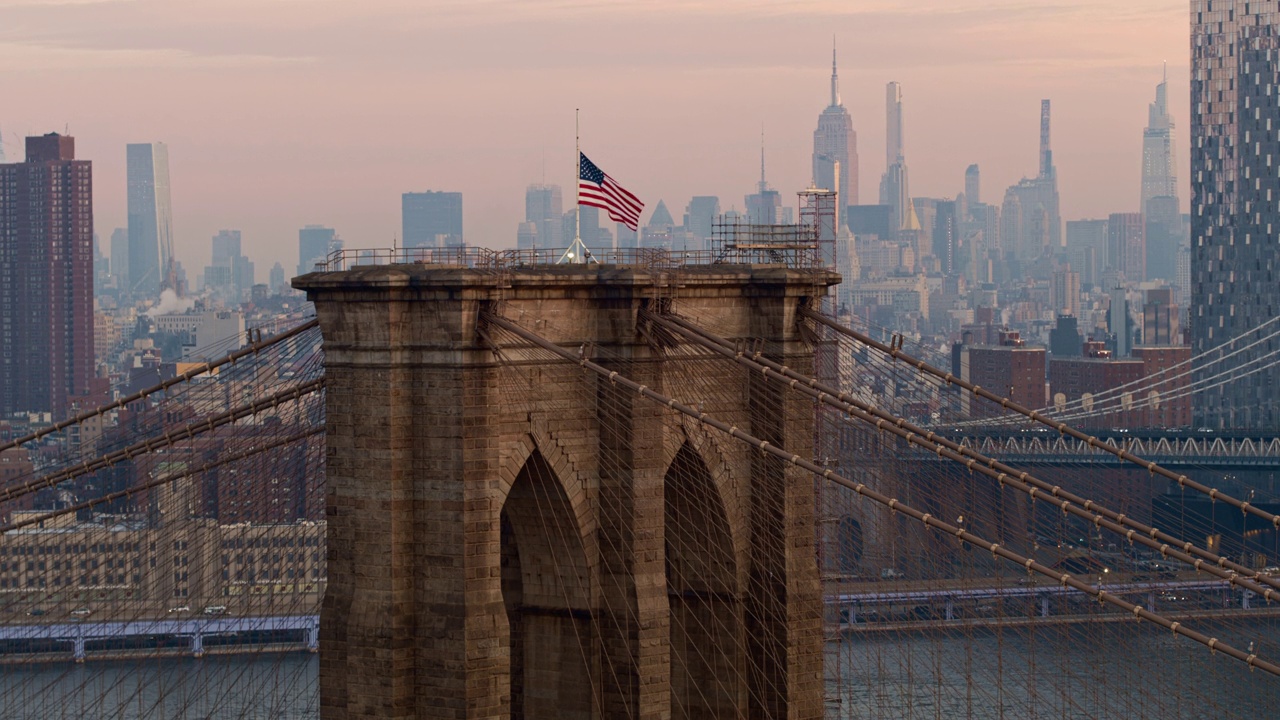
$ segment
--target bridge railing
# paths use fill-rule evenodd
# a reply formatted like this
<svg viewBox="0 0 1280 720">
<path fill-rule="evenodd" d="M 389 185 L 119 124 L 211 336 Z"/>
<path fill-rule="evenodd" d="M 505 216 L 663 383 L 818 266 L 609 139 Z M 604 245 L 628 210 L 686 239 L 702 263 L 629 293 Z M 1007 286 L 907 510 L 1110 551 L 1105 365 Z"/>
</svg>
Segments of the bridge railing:
<svg viewBox="0 0 1280 720">
<path fill-rule="evenodd" d="M 469 246 L 439 248 L 345 248 L 333 251 L 323 261 L 315 263 L 313 270 L 317 272 L 341 271 L 361 266 L 416 264 L 460 267 L 490 271 L 499 271 L 522 267 L 557 264 L 565 252 L 564 248 L 543 248 L 498 250 Z M 639 267 L 647 269 L 668 269 L 692 265 L 706 265 L 734 261 L 709 250 L 671 250 L 660 248 L 623 248 L 590 252 L 590 260 L 601 264 Z"/>
</svg>

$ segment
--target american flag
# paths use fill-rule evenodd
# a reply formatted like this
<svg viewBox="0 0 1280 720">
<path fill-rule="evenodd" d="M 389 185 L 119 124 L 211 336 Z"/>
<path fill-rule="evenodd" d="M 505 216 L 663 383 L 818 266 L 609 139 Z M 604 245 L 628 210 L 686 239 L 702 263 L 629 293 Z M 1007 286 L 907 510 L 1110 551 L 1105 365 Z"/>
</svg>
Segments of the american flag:
<svg viewBox="0 0 1280 720">
<path fill-rule="evenodd" d="M 637 197 L 619 185 L 580 152 L 579 204 L 596 207 L 606 210 L 611 220 L 621 223 L 633 231 L 637 230 L 639 218 L 644 205 Z"/>
</svg>

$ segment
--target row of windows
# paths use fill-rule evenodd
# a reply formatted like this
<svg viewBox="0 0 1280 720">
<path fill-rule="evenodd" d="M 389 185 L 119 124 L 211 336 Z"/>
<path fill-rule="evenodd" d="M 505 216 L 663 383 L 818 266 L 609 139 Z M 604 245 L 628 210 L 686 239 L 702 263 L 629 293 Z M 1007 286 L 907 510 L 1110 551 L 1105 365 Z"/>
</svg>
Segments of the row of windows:
<svg viewBox="0 0 1280 720">
<path fill-rule="evenodd" d="M 307 579 L 307 574 L 305 570 L 296 571 L 293 567 L 282 570 L 278 568 L 273 568 L 269 570 L 263 570 L 260 574 L 252 568 L 236 570 L 235 581 L 251 583 L 285 579 L 291 580 L 300 579 Z M 313 568 L 310 572 L 310 579 L 315 580 L 323 579 L 319 569 Z M 227 568 L 222 571 L 222 580 L 231 581 L 231 573 Z"/>
<path fill-rule="evenodd" d="M 269 548 L 319 547 L 321 538 L 315 537 L 306 537 L 302 538 L 292 537 L 276 537 L 272 538 L 254 538 L 247 540 L 240 538 L 222 541 L 221 545 L 222 549 Z"/>
<path fill-rule="evenodd" d="M 237 554 L 234 559 L 234 564 L 252 564 L 256 562 L 279 564 L 283 561 L 292 564 L 296 562 L 307 562 L 307 553 L 289 553 L 284 556 L 277 554 L 273 555 L 263 554 L 259 556 L 249 553 L 248 555 L 242 554 Z M 321 552 L 311 552 L 310 561 L 317 564 L 321 562 Z M 222 554 L 222 565 L 232 565 L 231 556 L 227 554 Z"/>
<path fill-rule="evenodd" d="M 86 574 L 78 576 L 78 587 L 92 587 L 100 584 L 115 585 L 126 585 L 129 581 L 129 576 L 122 574 L 112 574 L 101 576 L 94 574 Z M 45 588 L 49 586 L 49 578 L 42 576 L 28 576 L 24 582 L 17 579 L 0 578 L 0 589 Z M 59 575 L 52 578 L 52 587 L 69 587 L 77 584 L 75 576 L 63 576 Z M 133 574 L 132 583 L 138 586 L 141 582 L 140 574 Z"/>
<path fill-rule="evenodd" d="M 119 552 L 139 552 L 142 544 L 135 542 L 133 543 L 102 543 L 58 545 L 41 545 L 6 547 L 0 547 L 0 558 L 8 556 L 18 557 L 36 555 L 63 554 L 64 550 L 68 554 Z"/>
</svg>

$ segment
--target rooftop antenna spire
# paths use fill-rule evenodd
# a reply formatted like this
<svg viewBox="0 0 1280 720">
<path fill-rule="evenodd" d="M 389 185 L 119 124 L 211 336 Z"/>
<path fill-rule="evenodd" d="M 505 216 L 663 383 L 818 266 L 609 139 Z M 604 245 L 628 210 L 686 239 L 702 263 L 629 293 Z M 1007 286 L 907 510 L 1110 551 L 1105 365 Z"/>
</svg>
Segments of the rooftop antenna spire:
<svg viewBox="0 0 1280 720">
<path fill-rule="evenodd" d="M 1162 81 L 1167 83 L 1167 60 L 1163 62 L 1163 76 Z"/>
<path fill-rule="evenodd" d="M 762 121 L 761 134 L 761 170 L 759 188 L 759 193 L 765 193 L 767 186 L 765 171 L 765 150 L 764 125 Z"/>
<path fill-rule="evenodd" d="M 833 35 L 833 57 L 832 66 L 831 89 L 831 106 L 840 106 L 840 100 L 838 84 L 836 48 L 836 41 L 834 33 Z"/>
<path fill-rule="evenodd" d="M 6 163 L 6 158 L 4 150 L 4 135 L 2 129 L 0 129 L 0 164 Z"/>
<path fill-rule="evenodd" d="M 1048 178 L 1054 174 L 1050 141 L 1050 121 L 1051 123 L 1050 99 L 1043 99 L 1041 109 L 1040 154 L 1040 168 L 1039 177 Z"/>
</svg>

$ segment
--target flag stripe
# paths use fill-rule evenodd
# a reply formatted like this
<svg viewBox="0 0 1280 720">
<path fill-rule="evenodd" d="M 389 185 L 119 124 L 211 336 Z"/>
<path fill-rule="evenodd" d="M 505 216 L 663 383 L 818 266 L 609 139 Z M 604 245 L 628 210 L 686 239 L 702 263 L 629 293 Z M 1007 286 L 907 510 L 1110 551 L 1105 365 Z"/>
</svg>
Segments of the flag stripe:
<svg viewBox="0 0 1280 720">
<path fill-rule="evenodd" d="M 617 214 L 616 210 L 604 203 L 592 200 L 583 200 L 581 205 L 597 207 L 606 210 L 611 220 L 622 224 L 634 230 L 637 229 L 638 223 L 636 219 Z"/>
<path fill-rule="evenodd" d="M 580 203 L 597 207 L 607 210 L 610 218 L 618 222 L 622 222 L 633 230 L 637 229 L 640 213 L 639 211 L 620 204 L 598 186 L 584 182 L 580 187 Z"/>
<path fill-rule="evenodd" d="M 585 201 L 589 200 L 600 204 L 612 213 L 626 218 L 631 222 L 638 222 L 640 214 L 625 208 L 621 208 L 607 198 L 597 194 L 584 192 L 580 200 Z"/>
<path fill-rule="evenodd" d="M 630 207 L 638 212 L 644 205 L 641 203 L 614 182 L 606 175 L 605 182 L 601 187 L 619 202 L 619 203 Z"/>
<path fill-rule="evenodd" d="M 621 224 L 634 231 L 638 229 L 638 225 L 637 221 L 616 214 L 612 208 L 600 202 L 583 199 L 580 203 L 581 205 L 595 207 L 606 210 L 610 220 Z"/>
<path fill-rule="evenodd" d="M 616 206 L 619 212 L 626 215 L 635 215 L 637 219 L 643 206 L 635 206 L 628 203 L 619 202 L 615 194 L 608 189 L 584 181 L 580 184 L 580 188 L 584 196 L 594 197 L 603 202 L 609 202 Z"/>
<path fill-rule="evenodd" d="M 584 155 L 579 152 L 579 169 L 578 204 L 605 209 L 610 219 L 624 225 L 633 231 L 638 230 L 638 223 L 645 204 L 636 196 L 622 187 L 612 178 L 602 171 Z"/>
<path fill-rule="evenodd" d="M 580 204 L 596 207 L 606 210 L 611 220 L 622 223 L 626 225 L 633 230 L 638 228 L 639 214 L 627 213 L 622 211 L 614 204 L 605 199 L 584 194 L 580 199 Z"/>
<path fill-rule="evenodd" d="M 643 203 L 634 195 L 616 183 L 611 176 L 605 174 L 605 185 L 612 188 L 616 189 L 621 197 L 637 207 L 643 206 Z"/>
</svg>

